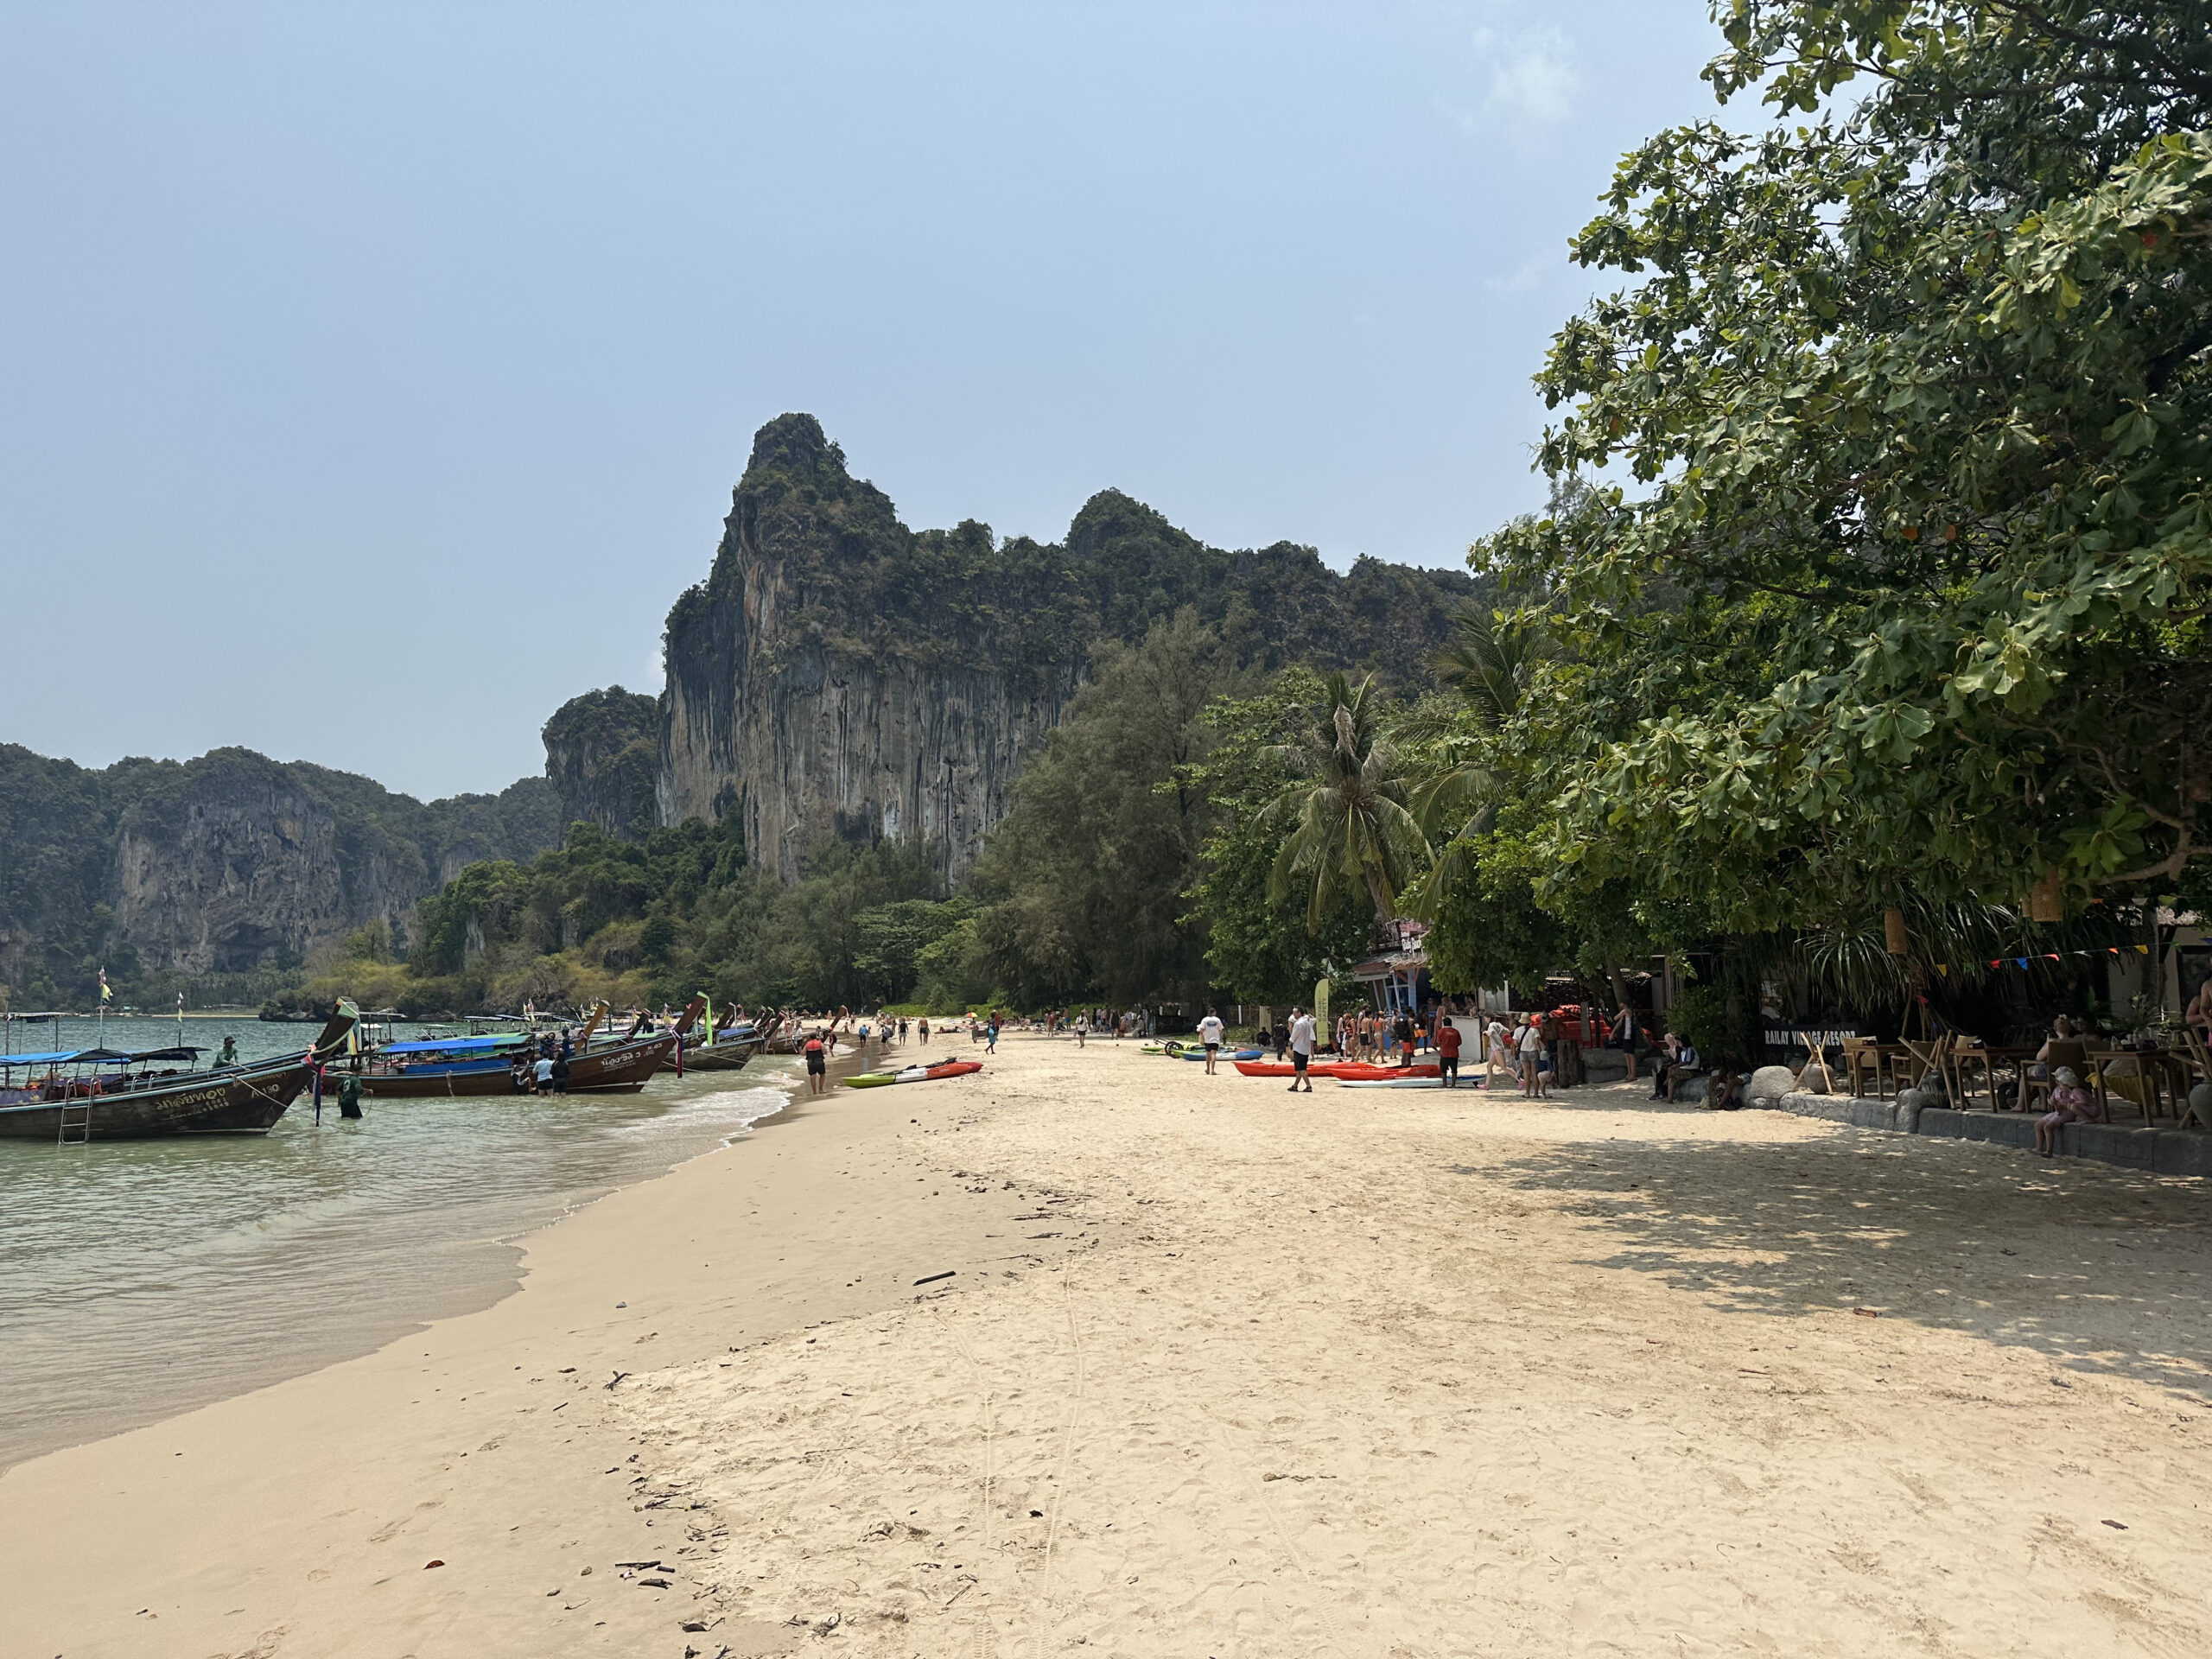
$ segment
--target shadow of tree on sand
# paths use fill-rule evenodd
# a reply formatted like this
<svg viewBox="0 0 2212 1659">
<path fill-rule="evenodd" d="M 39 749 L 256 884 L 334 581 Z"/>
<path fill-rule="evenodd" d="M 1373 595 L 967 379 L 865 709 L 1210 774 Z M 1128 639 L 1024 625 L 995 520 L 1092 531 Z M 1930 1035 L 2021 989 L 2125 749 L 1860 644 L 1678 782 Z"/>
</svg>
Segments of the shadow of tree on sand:
<svg viewBox="0 0 2212 1659">
<path fill-rule="evenodd" d="M 1586 1263 L 1655 1274 L 1724 1312 L 1788 1318 L 1861 1307 L 2035 1351 L 2064 1364 L 2212 1398 L 2212 1184 L 2073 1160 L 2046 1162 L 2012 1150 L 1961 1141 L 1843 1130 L 1791 1144 L 1643 1138 L 1630 1133 L 1511 1160 L 1498 1172 L 1510 1185 L 1586 1219 L 1617 1247 Z M 1679 1116 L 1679 1109 L 1651 1107 L 1653 1118 Z"/>
</svg>

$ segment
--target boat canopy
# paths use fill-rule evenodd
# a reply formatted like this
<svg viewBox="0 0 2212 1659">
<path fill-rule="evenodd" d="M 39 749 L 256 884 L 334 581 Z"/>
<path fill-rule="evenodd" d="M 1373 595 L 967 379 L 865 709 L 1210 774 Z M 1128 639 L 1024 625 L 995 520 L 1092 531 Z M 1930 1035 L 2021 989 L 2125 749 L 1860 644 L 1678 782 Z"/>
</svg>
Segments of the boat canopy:
<svg viewBox="0 0 2212 1659">
<path fill-rule="evenodd" d="M 83 1051 L 63 1051 L 34 1053 L 15 1053 L 0 1055 L 0 1066 L 15 1066 L 69 1064 L 124 1064 L 140 1057 L 118 1051 L 95 1048 Z"/>
<path fill-rule="evenodd" d="M 128 1058 L 134 1062 L 145 1062 L 175 1060 L 194 1060 L 205 1051 L 201 1048 L 190 1046 L 174 1046 L 134 1052 Z"/>
<path fill-rule="evenodd" d="M 481 1052 L 501 1047 L 512 1047 L 529 1039 L 519 1034 L 501 1033 L 490 1035 L 433 1039 L 420 1039 L 384 1046 L 378 1052 L 386 1054 L 409 1054 L 429 1052 Z"/>
</svg>

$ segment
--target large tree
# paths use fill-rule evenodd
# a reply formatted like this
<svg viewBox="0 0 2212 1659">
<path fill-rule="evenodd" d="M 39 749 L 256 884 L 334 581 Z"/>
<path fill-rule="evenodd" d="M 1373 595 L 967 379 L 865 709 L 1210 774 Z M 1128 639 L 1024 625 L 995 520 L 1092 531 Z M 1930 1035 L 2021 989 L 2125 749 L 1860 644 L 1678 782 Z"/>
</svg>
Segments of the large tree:
<svg viewBox="0 0 2212 1659">
<path fill-rule="evenodd" d="M 2186 885 L 2212 856 L 2212 672 L 2204 633 L 2212 550 L 2212 35 L 2203 7 L 1924 0 L 1824 4 L 1745 1 L 1717 7 L 1732 48 L 1707 73 L 1724 97 L 1756 87 L 1778 109 L 1812 118 L 1747 137 L 1706 124 L 1662 133 L 1626 157 L 1575 258 L 1637 280 L 1592 304 L 1559 334 L 1538 384 L 1563 415 L 1541 448 L 1547 470 L 1610 480 L 1580 505 L 1480 547 L 1478 561 L 1534 591 L 1563 657 L 1540 668 L 1511 747 L 1538 756 L 1551 812 L 1531 832 L 1544 891 L 1625 879 L 1725 928 L 1756 930 L 1872 904 L 2017 899 L 2055 868 L 2074 897 Z M 1847 86 L 1858 103 L 1819 114 Z"/>
<path fill-rule="evenodd" d="M 1201 718 L 1209 702 L 1250 677 L 1230 666 L 1218 639 L 1188 609 L 1154 626 L 1140 645 L 1103 645 L 1093 681 L 1077 696 L 1066 719 L 1017 779 L 1012 810 L 991 836 L 972 880 L 984 907 L 974 918 L 975 933 L 998 988 L 1026 1007 L 1097 996 L 1123 1003 L 1152 997 L 1199 1001 L 1207 987 L 1203 925 L 1185 918 L 1185 893 L 1212 819 L 1206 797 L 1189 779 L 1215 738 Z"/>
</svg>

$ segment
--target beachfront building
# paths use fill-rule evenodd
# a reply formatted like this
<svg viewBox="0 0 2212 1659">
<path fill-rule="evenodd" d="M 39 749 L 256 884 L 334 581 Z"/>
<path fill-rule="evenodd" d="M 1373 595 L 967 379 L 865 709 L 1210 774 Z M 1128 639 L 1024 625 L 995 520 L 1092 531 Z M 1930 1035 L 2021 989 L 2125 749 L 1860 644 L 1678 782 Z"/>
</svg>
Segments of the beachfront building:
<svg viewBox="0 0 2212 1659">
<path fill-rule="evenodd" d="M 1424 943 L 1427 925 L 1414 920 L 1395 920 L 1390 925 L 1393 946 L 1357 964 L 1351 971 L 1374 1007 L 1386 1013 L 1420 1012 L 1442 1001 L 1432 982 Z M 1510 987 L 1471 993 L 1475 1007 L 1484 1014 L 1510 1012 L 1513 1004 Z"/>
</svg>

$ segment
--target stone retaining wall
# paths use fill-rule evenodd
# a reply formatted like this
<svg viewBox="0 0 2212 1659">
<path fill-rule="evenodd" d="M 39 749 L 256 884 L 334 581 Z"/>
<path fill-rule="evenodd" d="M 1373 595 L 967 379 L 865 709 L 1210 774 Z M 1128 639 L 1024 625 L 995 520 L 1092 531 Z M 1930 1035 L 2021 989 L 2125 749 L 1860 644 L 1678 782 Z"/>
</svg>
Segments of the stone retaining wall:
<svg viewBox="0 0 2212 1659">
<path fill-rule="evenodd" d="M 1980 1141 L 2033 1152 L 2036 1121 L 2031 1115 L 1963 1111 L 1933 1106 L 1901 1110 L 1895 1101 L 1873 1098 L 1791 1093 L 1772 1101 L 1752 1101 L 1751 1104 L 1871 1129 Z M 2061 1154 L 2164 1174 L 2212 1178 L 2212 1135 L 2199 1131 L 2079 1123 L 2063 1127 L 2058 1142 Z"/>
</svg>

